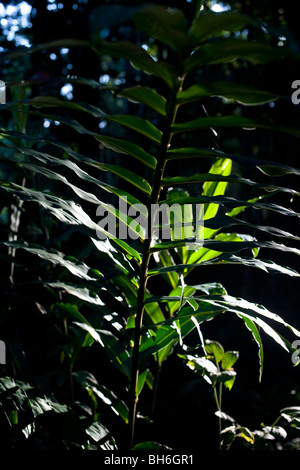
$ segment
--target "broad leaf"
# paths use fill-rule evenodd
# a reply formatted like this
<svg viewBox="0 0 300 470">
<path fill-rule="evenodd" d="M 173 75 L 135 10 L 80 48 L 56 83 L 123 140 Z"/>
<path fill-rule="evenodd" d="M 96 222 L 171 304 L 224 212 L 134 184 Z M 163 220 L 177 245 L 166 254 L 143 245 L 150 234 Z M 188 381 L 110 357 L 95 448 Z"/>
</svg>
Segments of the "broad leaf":
<svg viewBox="0 0 300 470">
<path fill-rule="evenodd" d="M 148 73 L 160 78 L 171 88 L 176 80 L 176 74 L 172 67 L 168 67 L 163 63 L 156 62 L 142 47 L 127 41 L 118 41 L 114 42 L 102 41 L 95 46 L 97 51 L 100 55 L 107 55 L 128 60 L 134 67 Z"/>
<path fill-rule="evenodd" d="M 128 88 L 124 88 L 118 91 L 117 92 L 117 96 L 125 97 L 129 100 L 137 103 L 141 103 L 153 109 L 164 117 L 166 114 L 166 99 L 162 96 L 157 93 L 154 89 L 138 85 L 133 87 Z"/>
<path fill-rule="evenodd" d="M 253 22 L 249 16 L 233 11 L 227 11 L 219 13 L 215 13 L 212 11 L 203 11 L 201 9 L 194 19 L 188 33 L 191 40 L 194 45 L 200 42 L 208 39 L 225 31 L 235 32 L 246 27 L 248 24 Z"/>
<path fill-rule="evenodd" d="M 216 341 L 206 340 L 205 344 L 205 348 L 207 353 L 213 355 L 215 362 L 218 363 L 223 360 L 224 355 L 224 351 L 223 347 L 220 343 Z"/>
<path fill-rule="evenodd" d="M 149 36 L 154 38 L 170 46 L 177 51 L 181 53 L 187 46 L 189 42 L 188 38 L 185 32 L 185 18 L 183 12 L 178 9 L 169 7 L 169 8 L 162 5 L 149 5 L 137 12 L 134 16 L 135 24 L 138 30 L 145 32 Z"/>
</svg>

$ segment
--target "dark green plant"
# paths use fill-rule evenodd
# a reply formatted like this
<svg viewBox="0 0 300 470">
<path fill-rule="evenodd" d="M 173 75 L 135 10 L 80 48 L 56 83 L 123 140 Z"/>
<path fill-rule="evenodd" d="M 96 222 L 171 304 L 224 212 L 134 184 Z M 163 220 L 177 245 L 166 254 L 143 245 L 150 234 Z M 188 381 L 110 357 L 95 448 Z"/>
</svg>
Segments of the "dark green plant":
<svg viewBox="0 0 300 470">
<path fill-rule="evenodd" d="M 219 342 L 215 341 L 206 340 L 203 348 L 204 356 L 192 355 L 180 355 L 191 369 L 201 374 L 208 383 L 212 386 L 218 415 L 219 439 L 219 450 L 222 450 L 221 442 L 222 424 L 222 397 L 223 383 L 230 391 L 234 383 L 236 374 L 233 367 L 239 356 L 238 351 L 227 351 L 225 352 L 223 347 Z"/>
<path fill-rule="evenodd" d="M 242 449 L 244 448 L 254 450 L 298 450 L 297 437 L 291 437 L 297 435 L 299 420 L 299 407 L 291 407 L 283 408 L 272 425 L 267 426 L 261 422 L 261 428 L 252 431 L 247 427 L 240 425 L 230 416 L 222 412 L 217 412 L 216 415 L 228 425 L 222 429 L 220 433 L 220 446 L 222 450 Z M 277 425 L 281 420 L 281 426 Z"/>
<path fill-rule="evenodd" d="M 1 108 L 13 112 L 13 119 L 5 129 L 1 129 L 2 191 L 6 196 L 7 238 L 2 240 L 2 256 L 10 273 L 9 288 L 17 295 L 30 288 L 27 301 L 50 319 L 53 330 L 54 354 L 70 391 L 68 397 L 57 397 L 75 407 L 78 383 L 88 394 L 95 424 L 103 419 L 96 411 L 98 401 L 103 400 L 127 424 L 128 447 L 133 449 L 137 442 L 135 435 L 138 399 L 146 385 L 156 395 L 160 369 L 175 348 L 180 353 L 187 352 L 187 336 L 196 331 L 199 338 L 193 348 L 201 348 L 204 344 L 200 325 L 226 313 L 234 313 L 249 330 L 258 346 L 260 379 L 263 371 L 263 349 L 261 330 L 287 351 L 293 352 L 291 340 L 282 335 L 281 328 L 285 326 L 294 338 L 300 334 L 286 319 L 262 306 L 229 294 L 219 282 L 190 282 L 209 266 L 215 267 L 217 281 L 219 266 L 239 265 L 295 277 L 299 275 L 295 270 L 259 256 L 261 248 L 300 255 L 294 244 L 298 237 L 280 228 L 247 221 L 247 213 L 255 209 L 274 212 L 282 217 L 296 217 L 297 213 L 286 206 L 270 201 L 279 195 L 299 196 L 297 190 L 273 183 L 274 178 L 290 174 L 299 175 L 299 170 L 277 162 L 227 153 L 214 145 L 202 147 L 201 133 L 215 133 L 215 129 L 264 129 L 300 137 L 300 130 L 279 125 L 267 118 L 250 118 L 244 111 L 246 105 L 263 105 L 279 98 L 276 94 L 241 83 L 219 80 L 203 80 L 197 71 L 215 64 L 240 63 L 260 66 L 285 57 L 294 58 L 290 50 L 254 41 L 248 41 L 236 34 L 247 26 L 260 29 L 259 22 L 233 11 L 217 14 L 199 7 L 189 23 L 180 10 L 157 5 L 137 8 L 132 17 L 136 27 L 149 40 L 147 51 L 140 45 L 124 41 L 102 41 L 97 34 L 92 45 L 71 39 L 37 46 L 24 54 L 62 45 L 70 47 L 92 47 L 100 57 L 107 56 L 128 61 L 140 72 L 145 84 L 126 87 L 109 86 L 119 107 L 125 106 L 123 100 L 140 104 L 138 115 L 105 112 L 93 103 L 80 103 L 46 95 L 31 96 L 31 87 L 12 85 L 12 100 Z M 152 206 L 176 204 L 191 211 L 184 219 L 194 231 L 186 231 L 179 240 L 175 224 L 182 214 L 180 209 L 170 221 L 171 240 L 161 240 L 157 231 L 154 237 L 146 237 L 129 210 L 138 203 L 150 234 L 152 228 L 147 218 Z M 121 385 L 100 382 L 91 373 L 80 369 L 81 359 L 92 346 L 103 361 L 102 350 L 108 357 L 113 376 L 120 374 Z M 136 236 L 134 240 L 119 238 L 99 227 L 95 209 L 100 206 L 116 216 L 120 227 L 130 228 Z M 113 163 L 104 161 L 101 154 L 88 156 L 68 139 L 68 129 L 97 142 L 106 148 Z M 202 116 L 193 105 L 208 97 L 222 98 L 231 110 L 228 115 Z M 66 142 L 31 132 L 30 122 L 42 123 L 44 118 L 65 128 Z M 88 129 L 83 124 L 86 113 L 109 132 Z M 27 270 L 28 255 L 36 256 L 42 263 L 31 272 Z M 9 345 L 17 375 L 21 372 L 13 342 Z M 2 56 L 3 61 L 16 60 L 25 53 L 17 51 Z M 225 385 L 232 384 L 232 373 L 225 368 L 216 374 L 226 375 Z M 113 207 L 119 200 L 128 202 L 128 213 Z M 221 411 L 221 389 L 213 382 L 217 403 Z M 97 86 L 93 82 L 75 77 L 69 82 Z M 250 197 L 240 198 L 239 187 L 249 187 Z M 107 236 L 106 241 L 98 238 L 99 229 Z M 192 209 L 197 203 L 201 210 L 194 215 Z M 178 161 L 186 171 L 178 172 Z M 54 114 L 47 108 L 60 109 Z M 53 372 L 58 380 L 61 371 Z"/>
</svg>

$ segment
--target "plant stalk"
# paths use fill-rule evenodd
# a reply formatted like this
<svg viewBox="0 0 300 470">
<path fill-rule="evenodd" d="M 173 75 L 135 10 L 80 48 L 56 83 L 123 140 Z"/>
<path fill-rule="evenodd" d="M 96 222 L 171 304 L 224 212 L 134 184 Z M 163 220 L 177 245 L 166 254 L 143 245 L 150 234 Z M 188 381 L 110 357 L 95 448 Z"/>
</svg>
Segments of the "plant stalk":
<svg viewBox="0 0 300 470">
<path fill-rule="evenodd" d="M 222 383 L 220 383 L 219 386 L 219 393 L 218 395 L 216 384 L 213 388 L 214 392 L 214 396 L 217 408 L 220 413 L 222 410 Z M 222 419 L 219 415 L 218 418 L 218 446 L 219 450 L 223 450 L 221 448 L 221 439 L 222 423 Z"/>
<path fill-rule="evenodd" d="M 138 399 L 137 388 L 139 373 L 139 349 L 141 341 L 141 335 L 143 323 L 144 305 L 144 295 L 146 290 L 149 264 L 151 256 L 152 227 L 148 227 L 148 236 L 144 242 L 142 261 L 140 268 L 140 279 L 137 300 L 137 309 L 135 317 L 134 342 L 132 353 L 132 365 L 129 398 L 129 448 L 132 450 L 134 443 L 137 404 Z M 151 212 L 151 208 L 158 203 L 161 189 L 161 182 L 164 173 L 166 162 L 166 154 L 170 146 L 172 135 L 172 126 L 175 120 L 178 108 L 176 101 L 177 94 L 183 86 L 183 79 L 179 78 L 177 87 L 173 90 L 170 98 L 167 104 L 167 113 L 161 141 L 157 164 L 154 174 L 152 189 L 148 210 L 149 215 Z"/>
</svg>

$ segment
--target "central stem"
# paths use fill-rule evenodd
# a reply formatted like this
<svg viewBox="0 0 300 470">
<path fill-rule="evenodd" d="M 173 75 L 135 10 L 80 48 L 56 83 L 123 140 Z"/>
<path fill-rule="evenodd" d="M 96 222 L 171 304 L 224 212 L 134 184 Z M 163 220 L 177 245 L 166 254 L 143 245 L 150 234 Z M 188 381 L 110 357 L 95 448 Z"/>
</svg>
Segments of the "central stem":
<svg viewBox="0 0 300 470">
<path fill-rule="evenodd" d="M 149 265 L 151 254 L 150 250 L 152 238 L 152 227 L 148 227 L 148 236 L 144 242 L 142 260 L 140 271 L 140 279 L 137 298 L 137 309 L 135 317 L 135 321 L 134 342 L 132 354 L 132 366 L 129 401 L 129 408 L 130 450 L 133 447 L 134 441 L 136 414 L 136 410 L 138 398 L 137 388 L 139 372 L 139 350 L 141 339 L 141 335 L 143 323 L 144 305 L 144 296 L 146 289 Z M 178 91 L 181 89 L 183 80 L 179 79 L 177 88 L 173 90 L 170 98 L 167 103 L 166 108 L 167 112 L 158 155 L 156 169 L 155 167 L 151 196 L 148 209 L 148 215 L 151 214 L 151 208 L 158 203 L 161 189 L 161 181 L 163 177 L 166 161 L 166 156 L 172 137 L 172 126 L 175 120 L 178 107 L 176 100 Z"/>
</svg>

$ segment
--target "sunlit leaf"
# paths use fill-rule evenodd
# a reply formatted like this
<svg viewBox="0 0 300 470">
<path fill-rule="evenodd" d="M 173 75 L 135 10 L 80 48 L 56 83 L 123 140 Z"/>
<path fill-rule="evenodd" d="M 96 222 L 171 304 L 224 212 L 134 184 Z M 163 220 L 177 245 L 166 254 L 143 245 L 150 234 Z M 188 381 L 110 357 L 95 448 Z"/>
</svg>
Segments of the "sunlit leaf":
<svg viewBox="0 0 300 470">
<path fill-rule="evenodd" d="M 223 359 L 224 355 L 224 351 L 223 347 L 220 343 L 216 341 L 206 340 L 205 344 L 205 348 L 207 352 L 207 353 L 212 354 L 216 363 L 218 363 Z"/>
<path fill-rule="evenodd" d="M 253 22 L 250 17 L 235 11 L 228 11 L 217 13 L 210 11 L 200 10 L 194 19 L 188 33 L 193 43 L 196 44 L 201 41 L 203 41 L 213 36 L 221 34 L 224 31 L 228 31 L 233 32 L 245 28 L 249 24 Z"/>
</svg>

